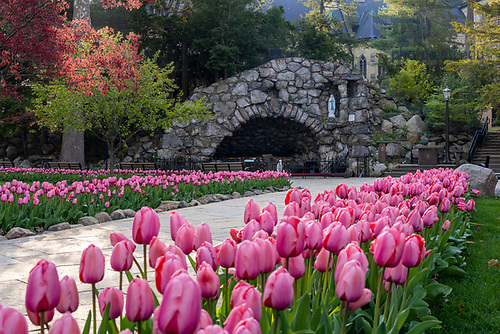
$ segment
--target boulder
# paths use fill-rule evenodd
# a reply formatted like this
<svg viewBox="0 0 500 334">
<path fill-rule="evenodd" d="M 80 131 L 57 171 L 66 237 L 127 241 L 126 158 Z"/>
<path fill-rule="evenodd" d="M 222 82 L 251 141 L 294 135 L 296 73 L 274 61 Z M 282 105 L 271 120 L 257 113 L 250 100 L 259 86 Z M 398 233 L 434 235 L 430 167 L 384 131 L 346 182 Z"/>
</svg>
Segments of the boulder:
<svg viewBox="0 0 500 334">
<path fill-rule="evenodd" d="M 400 129 L 404 128 L 406 126 L 406 122 L 405 118 L 401 115 L 397 115 L 392 117 L 391 116 L 390 120 L 394 125 L 395 126 Z"/>
<path fill-rule="evenodd" d="M 388 143 L 386 147 L 386 155 L 389 157 L 401 157 L 399 158 L 405 157 L 406 153 L 406 149 L 401 146 L 401 145 L 394 143 Z"/>
<path fill-rule="evenodd" d="M 4 236 L 0 236 L 0 241 L 9 240 Z"/>
<path fill-rule="evenodd" d="M 117 220 L 126 218 L 125 213 L 120 209 L 113 211 L 110 215 L 110 216 L 112 220 Z"/>
<path fill-rule="evenodd" d="M 426 129 L 425 123 L 423 121 L 420 117 L 419 115 L 415 115 L 409 119 L 406 123 L 407 128 L 409 132 L 415 132 L 419 133 L 425 131 Z"/>
<path fill-rule="evenodd" d="M 123 212 L 125 216 L 125 217 L 130 218 L 136 217 L 135 216 L 136 212 L 134 210 L 130 209 L 124 209 Z"/>
<path fill-rule="evenodd" d="M 71 225 L 67 222 L 63 222 L 61 223 L 49 226 L 47 229 L 47 231 L 59 231 L 69 229 L 71 229 Z"/>
<path fill-rule="evenodd" d="M 10 239 L 14 239 L 22 237 L 33 236 L 36 234 L 32 231 L 31 230 L 18 227 L 13 227 L 5 236 L 5 238 Z"/>
<path fill-rule="evenodd" d="M 220 201 L 215 195 L 211 194 L 207 195 L 206 195 L 197 199 L 198 202 L 203 205 L 215 202 L 220 202 Z"/>
<path fill-rule="evenodd" d="M 157 210 L 166 211 L 170 211 L 175 210 L 179 207 L 179 203 L 176 201 L 162 201 L 160 205 L 157 208 Z"/>
<path fill-rule="evenodd" d="M 496 175 L 491 169 L 472 164 L 463 164 L 456 169 L 459 170 L 469 175 L 468 181 L 470 184 L 469 189 L 476 189 L 480 191 L 480 196 L 495 196 L 495 189 L 498 181 Z"/>
<path fill-rule="evenodd" d="M 110 216 L 107 212 L 99 212 L 101 213 L 97 213 L 94 217 L 101 223 L 112 221 L 112 218 Z"/>
<path fill-rule="evenodd" d="M 388 168 L 385 164 L 381 163 L 377 163 L 373 168 L 373 170 L 370 176 L 373 177 L 377 177 L 382 176 L 383 172 L 387 170 Z"/>
<path fill-rule="evenodd" d="M 392 133 L 393 129 L 393 123 L 388 120 L 383 120 L 381 126 L 382 131 L 388 133 Z"/>
<path fill-rule="evenodd" d="M 78 220 L 78 224 L 80 224 L 84 226 L 95 225 L 93 224 L 98 224 L 99 222 L 95 217 L 87 216 L 86 217 L 82 217 Z"/>
<path fill-rule="evenodd" d="M 242 197 L 240 193 L 238 192 L 233 192 L 232 195 L 233 198 L 238 199 L 236 198 L 240 198 Z"/>
</svg>

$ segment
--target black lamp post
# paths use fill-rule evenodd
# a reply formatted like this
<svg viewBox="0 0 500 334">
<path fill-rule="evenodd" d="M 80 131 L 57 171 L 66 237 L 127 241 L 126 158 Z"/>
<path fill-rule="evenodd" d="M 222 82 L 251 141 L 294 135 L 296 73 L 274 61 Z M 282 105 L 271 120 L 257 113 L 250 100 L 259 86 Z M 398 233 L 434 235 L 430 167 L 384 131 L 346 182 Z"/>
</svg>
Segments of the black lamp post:
<svg viewBox="0 0 500 334">
<path fill-rule="evenodd" d="M 451 91 L 449 88 L 445 88 L 443 91 L 445 102 L 446 100 L 446 111 L 445 118 L 446 116 L 445 123 L 445 149 L 443 161 L 444 164 L 450 164 L 451 162 L 449 156 L 449 105 L 448 107 L 449 100 L 451 96 Z"/>
</svg>

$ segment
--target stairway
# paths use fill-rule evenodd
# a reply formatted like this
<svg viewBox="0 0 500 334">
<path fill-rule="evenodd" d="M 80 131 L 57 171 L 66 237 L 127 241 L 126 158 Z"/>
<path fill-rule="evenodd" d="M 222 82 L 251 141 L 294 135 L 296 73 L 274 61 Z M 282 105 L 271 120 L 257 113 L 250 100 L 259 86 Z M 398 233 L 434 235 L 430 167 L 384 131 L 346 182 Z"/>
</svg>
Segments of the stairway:
<svg viewBox="0 0 500 334">
<path fill-rule="evenodd" d="M 478 165 L 484 165 L 486 160 L 486 156 L 491 155 L 500 155 L 500 131 L 488 131 L 483 147 L 478 148 L 472 163 Z"/>
<path fill-rule="evenodd" d="M 430 165 L 408 164 L 400 164 L 395 166 L 390 172 L 386 172 L 385 171 L 384 176 L 388 176 L 389 175 L 395 178 L 398 178 L 403 175 L 410 173 L 414 173 L 418 170 L 422 170 L 420 171 L 426 170 L 442 168 L 454 168 L 458 167 L 454 164 L 446 164 Z"/>
</svg>

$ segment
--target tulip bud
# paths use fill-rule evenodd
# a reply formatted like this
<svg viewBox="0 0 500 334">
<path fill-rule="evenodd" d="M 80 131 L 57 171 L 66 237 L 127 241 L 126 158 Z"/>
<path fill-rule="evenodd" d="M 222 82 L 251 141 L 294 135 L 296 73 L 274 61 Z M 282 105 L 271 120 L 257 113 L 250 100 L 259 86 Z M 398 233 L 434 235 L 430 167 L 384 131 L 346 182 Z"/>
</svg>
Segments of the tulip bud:
<svg viewBox="0 0 500 334">
<path fill-rule="evenodd" d="M 254 235 L 259 231 L 261 230 L 261 226 L 260 225 L 256 220 L 253 219 L 245 225 L 241 232 L 241 240 L 252 240 Z"/>
<path fill-rule="evenodd" d="M 305 235 L 306 247 L 309 249 L 319 249 L 322 247 L 323 231 L 321 224 L 318 221 L 314 220 L 312 221 L 308 221 L 305 226 Z"/>
<path fill-rule="evenodd" d="M 288 270 L 291 276 L 295 279 L 297 280 L 301 278 L 305 273 L 305 262 L 303 257 L 301 253 L 299 256 L 293 257 L 288 258 Z"/>
<path fill-rule="evenodd" d="M 228 331 L 229 333 L 233 333 L 234 330 L 239 322 L 248 318 L 253 318 L 253 312 L 246 303 L 240 305 L 233 308 L 226 319 L 224 323 L 224 329 Z"/>
<path fill-rule="evenodd" d="M 230 307 L 233 309 L 245 303 L 252 310 L 254 318 L 260 321 L 262 313 L 262 295 L 260 291 L 252 285 L 244 281 L 239 281 L 234 288 L 231 295 L 230 303 Z"/>
<path fill-rule="evenodd" d="M 158 235 L 160 227 L 160 223 L 158 215 L 152 208 L 146 207 L 142 207 L 136 214 L 134 218 L 132 231 L 134 243 L 135 242 L 138 244 L 143 244 L 148 245 L 153 237 Z"/>
<path fill-rule="evenodd" d="M 258 244 L 247 240 L 244 240 L 240 245 L 237 251 L 235 263 L 236 276 L 240 279 L 246 279 L 251 280 L 256 278 L 259 274 L 261 269 L 260 260 L 260 250 Z"/>
<path fill-rule="evenodd" d="M 371 301 L 372 295 L 372 291 L 369 289 L 364 288 L 361 298 L 356 301 L 348 303 L 348 307 L 350 311 L 353 311 L 367 304 Z"/>
<path fill-rule="evenodd" d="M 103 316 L 107 305 L 110 304 L 109 313 L 109 319 L 116 319 L 122 314 L 124 305 L 124 295 L 121 290 L 116 288 L 106 287 L 98 296 L 99 311 L 100 311 L 102 317 Z"/>
<path fill-rule="evenodd" d="M 219 265 L 223 268 L 229 268 L 234 267 L 235 259 L 236 258 L 237 246 L 235 241 L 229 238 L 228 238 L 221 243 L 217 253 L 218 253 L 218 261 Z"/>
<path fill-rule="evenodd" d="M 123 233 L 119 232 L 114 232 L 110 234 L 110 238 L 111 244 L 113 247 L 119 242 L 124 240 L 128 242 L 132 248 L 132 252 L 135 251 L 136 247 L 135 243 L 133 242 L 124 235 Z"/>
<path fill-rule="evenodd" d="M 399 285 L 403 285 L 406 281 L 407 276 L 408 272 L 408 268 L 404 266 L 402 262 L 400 262 L 397 267 L 389 268 L 385 268 L 384 277 L 384 279 L 388 282 L 392 282 Z"/>
<path fill-rule="evenodd" d="M 127 290 L 126 307 L 126 315 L 129 320 L 133 322 L 144 321 L 149 319 L 153 313 L 154 309 L 154 301 L 151 289 L 146 279 L 134 278 L 130 283 Z"/>
<path fill-rule="evenodd" d="M 370 251 L 373 255 L 376 264 L 381 267 L 394 267 L 398 265 L 400 261 L 403 251 L 405 243 L 404 235 L 395 229 L 389 228 L 380 233 L 377 237 L 371 244 Z"/>
<path fill-rule="evenodd" d="M 275 223 L 274 218 L 273 218 L 271 213 L 267 211 L 263 211 L 260 215 L 258 221 L 260 226 L 262 230 L 269 234 L 272 234 L 274 230 Z"/>
<path fill-rule="evenodd" d="M 339 298 L 348 302 L 354 302 L 358 300 L 362 297 L 365 286 L 365 281 L 366 271 L 362 268 L 360 263 L 356 260 L 352 260 L 345 263 L 340 273 L 336 289 L 336 293 Z"/>
<path fill-rule="evenodd" d="M 171 212 L 170 219 L 170 227 L 171 237 L 174 242 L 176 241 L 176 238 L 178 230 L 184 223 L 188 223 L 186 219 L 183 216 L 176 212 Z"/>
<path fill-rule="evenodd" d="M 149 244 L 149 263 L 150 267 L 154 269 L 158 258 L 164 255 L 167 249 L 166 245 L 159 239 L 155 236 L 151 239 L 151 240 Z"/>
<path fill-rule="evenodd" d="M 267 281 L 265 286 L 263 298 L 263 302 L 265 306 L 278 310 L 282 310 L 288 308 L 292 304 L 294 292 L 293 291 L 293 283 L 294 279 L 287 271 L 284 267 L 278 267 L 275 271 L 271 273 Z"/>
<path fill-rule="evenodd" d="M 254 318 L 248 318 L 239 322 L 234 329 L 233 334 L 261 334 L 261 329 L 258 321 Z"/>
<path fill-rule="evenodd" d="M 157 259 L 155 270 L 155 283 L 158 291 L 162 294 L 172 275 L 179 270 L 183 269 L 187 270 L 187 267 L 183 265 L 178 256 L 172 253 L 168 253 Z"/>
<path fill-rule="evenodd" d="M 357 260 L 360 264 L 362 269 L 366 272 L 368 269 L 368 260 L 366 256 L 360 247 L 354 243 L 350 243 L 342 250 L 340 252 L 338 256 L 336 266 L 334 279 L 337 284 L 340 277 L 340 274 L 342 269 L 346 263 L 352 260 Z"/>
<path fill-rule="evenodd" d="M 328 270 L 331 270 L 333 265 L 333 254 L 324 248 L 322 248 L 318 254 L 315 261 L 314 266 L 314 268 L 320 272 L 326 272 L 327 270 L 327 264 L 329 261 Z"/>
<path fill-rule="evenodd" d="M 207 242 L 204 242 L 198 249 L 196 253 L 196 265 L 197 269 L 198 269 L 202 262 L 206 262 L 208 264 L 212 267 L 214 271 L 217 270 L 218 262 L 217 258 L 217 254 L 212 244 Z"/>
<path fill-rule="evenodd" d="M 199 331 L 204 329 L 208 327 L 213 325 L 213 322 L 208 312 L 203 309 L 201 311 L 200 318 L 197 329 L 196 329 L 194 333 L 199 333 Z"/>
<path fill-rule="evenodd" d="M 206 299 L 215 300 L 219 297 L 220 293 L 220 281 L 218 276 L 213 269 L 211 265 L 203 261 L 199 266 L 197 270 L 196 280 L 200 286 L 201 292 L 202 297 Z"/>
<path fill-rule="evenodd" d="M 409 268 L 416 267 L 420 264 L 426 253 L 425 244 L 425 240 L 421 236 L 417 234 L 413 234 L 406 238 L 405 241 L 403 252 L 401 260 L 402 264 Z"/>
<path fill-rule="evenodd" d="M 79 334 L 81 333 L 77 322 L 70 313 L 65 313 L 62 317 L 55 321 L 49 331 L 49 334 Z"/>
<path fill-rule="evenodd" d="M 209 242 L 207 243 L 213 244 L 212 239 L 212 235 L 209 226 L 204 222 L 203 222 L 196 228 L 195 233 L 195 240 L 194 242 L 195 246 L 195 250 L 196 250 L 205 242 Z"/>
<path fill-rule="evenodd" d="M 82 253 L 79 272 L 80 281 L 84 283 L 94 284 L 102 280 L 104 276 L 105 263 L 105 259 L 103 254 L 101 250 L 97 247 L 91 243 Z"/>
<path fill-rule="evenodd" d="M 275 267 L 275 256 L 274 251 L 275 253 L 274 247 L 269 238 L 263 239 L 258 238 L 254 241 L 259 247 L 259 252 L 260 272 L 265 274 L 269 273 L 273 271 Z"/>
<path fill-rule="evenodd" d="M 348 243 L 350 239 L 346 229 L 343 224 L 338 222 L 334 222 L 325 229 L 323 233 L 323 247 L 329 251 L 335 254 L 339 254 L 339 253 Z"/>
<path fill-rule="evenodd" d="M 274 224 L 275 225 L 277 224 L 278 220 L 277 213 L 277 209 L 275 205 L 271 202 L 269 202 L 262 210 L 262 212 L 266 212 L 266 211 L 270 213 L 272 218 L 273 218 Z"/>
<path fill-rule="evenodd" d="M 49 311 L 53 310 L 59 303 L 61 291 L 60 284 L 56 267 L 54 264 L 45 260 L 40 260 L 33 268 L 30 272 L 27 285 L 25 303 L 28 310 L 35 313 Z"/>
<path fill-rule="evenodd" d="M 130 270 L 133 264 L 133 250 L 136 246 L 132 247 L 132 244 L 128 241 L 124 240 L 115 244 L 115 245 L 112 251 L 110 262 L 112 269 L 116 271 L 125 271 Z"/>
<path fill-rule="evenodd" d="M 28 317 L 32 323 L 36 326 L 40 326 L 41 322 L 41 313 L 37 312 L 32 312 L 26 308 L 27 313 Z M 44 314 L 44 322 L 45 324 L 50 322 L 53 318 L 55 313 L 53 309 L 49 311 L 45 311 Z M 2 333 L 1 330 L 0 333 Z"/>
<path fill-rule="evenodd" d="M 299 203 L 301 198 L 301 194 L 299 190 L 297 188 L 293 188 L 288 190 L 285 199 L 285 205 L 287 205 L 290 203 L 294 202 Z"/>
<path fill-rule="evenodd" d="M 179 247 L 186 255 L 190 254 L 193 251 L 194 247 L 195 231 L 194 227 L 190 224 L 188 223 L 184 223 L 178 230 L 175 242 L 175 245 Z"/>
<path fill-rule="evenodd" d="M 246 224 L 252 220 L 258 220 L 260 215 L 260 208 L 258 204 L 252 199 L 250 199 L 245 206 L 244 213 L 244 223 Z"/>
<path fill-rule="evenodd" d="M 442 226 L 442 230 L 445 231 L 449 230 L 451 224 L 450 220 L 446 220 L 443 224 Z"/>
<path fill-rule="evenodd" d="M 57 308 L 58 312 L 62 313 L 68 312 L 72 313 L 72 312 L 76 311 L 79 305 L 79 297 L 77 288 L 76 283 L 74 279 L 66 275 L 61 279 L 60 283 L 60 287 L 61 291 L 60 298 Z"/>
<path fill-rule="evenodd" d="M 218 325 L 210 325 L 212 326 L 208 326 L 203 329 L 202 329 L 195 333 L 197 334 L 228 334 L 230 333 Z"/>
<path fill-rule="evenodd" d="M 296 217 L 291 216 L 289 217 L 284 217 L 281 221 L 277 228 L 276 239 L 276 247 L 278 254 L 282 257 L 293 257 L 301 254 L 304 248 L 305 244 L 305 225 L 300 219 Z"/>
</svg>

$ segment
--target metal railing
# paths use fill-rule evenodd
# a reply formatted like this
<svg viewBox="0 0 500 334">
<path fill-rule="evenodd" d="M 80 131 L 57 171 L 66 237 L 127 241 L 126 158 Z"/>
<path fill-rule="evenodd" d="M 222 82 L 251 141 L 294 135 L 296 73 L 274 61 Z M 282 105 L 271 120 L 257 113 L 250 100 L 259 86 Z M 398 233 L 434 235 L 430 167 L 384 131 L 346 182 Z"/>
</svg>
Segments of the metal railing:
<svg viewBox="0 0 500 334">
<path fill-rule="evenodd" d="M 481 129 L 475 132 L 474 137 L 469 150 L 469 157 L 468 162 L 472 163 L 478 148 L 483 146 L 487 135 L 488 131 L 489 118 L 487 116 L 486 119 L 481 128 Z"/>
<path fill-rule="evenodd" d="M 343 157 L 332 160 L 297 160 L 283 161 L 283 165 L 284 171 L 286 171 L 292 175 L 299 176 L 347 176 L 347 159 Z"/>
</svg>

